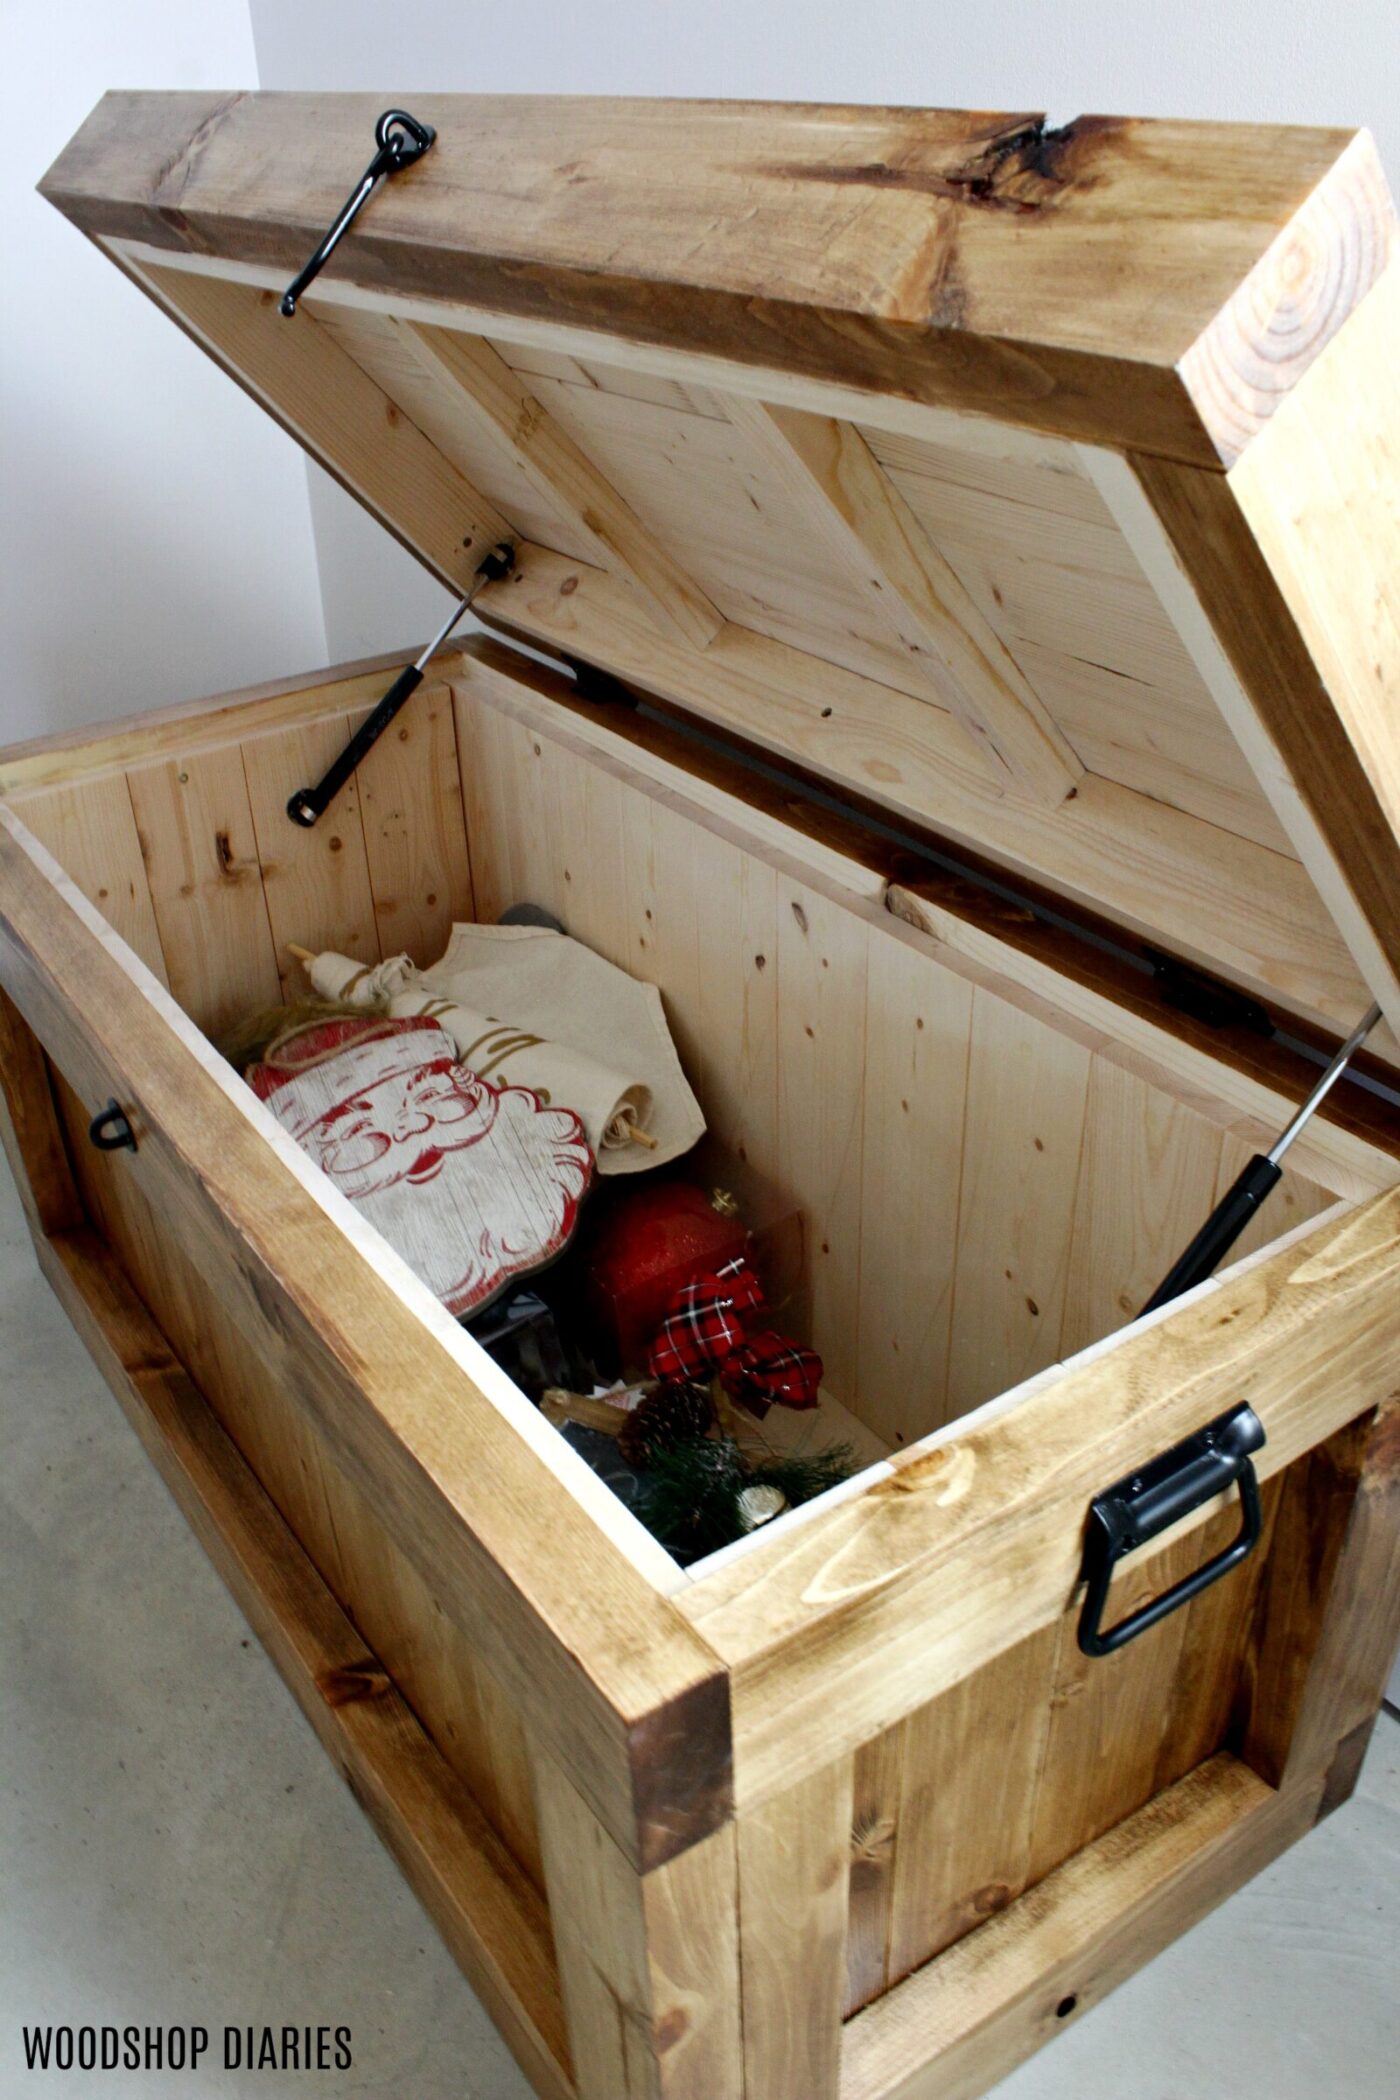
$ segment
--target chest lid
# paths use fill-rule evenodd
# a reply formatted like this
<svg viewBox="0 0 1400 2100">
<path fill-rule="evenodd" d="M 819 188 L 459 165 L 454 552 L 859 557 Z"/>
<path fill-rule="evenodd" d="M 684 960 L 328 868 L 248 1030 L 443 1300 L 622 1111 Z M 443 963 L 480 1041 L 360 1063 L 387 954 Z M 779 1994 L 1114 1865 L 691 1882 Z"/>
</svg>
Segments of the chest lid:
<svg viewBox="0 0 1400 2100">
<path fill-rule="evenodd" d="M 409 109 L 437 135 L 421 157 L 383 179 L 288 319 L 279 297 L 321 240 L 373 149 L 380 97 L 115 93 L 104 98 L 40 187 L 444 582 L 460 591 L 497 540 L 516 543 L 516 573 L 482 591 L 480 616 L 547 650 L 603 669 L 1240 985 L 1339 1033 L 1376 997 L 1400 1021 L 1400 279 L 1391 198 L 1367 133 L 1084 117 L 1056 131 L 1034 116 L 898 109 L 423 95 Z"/>
</svg>

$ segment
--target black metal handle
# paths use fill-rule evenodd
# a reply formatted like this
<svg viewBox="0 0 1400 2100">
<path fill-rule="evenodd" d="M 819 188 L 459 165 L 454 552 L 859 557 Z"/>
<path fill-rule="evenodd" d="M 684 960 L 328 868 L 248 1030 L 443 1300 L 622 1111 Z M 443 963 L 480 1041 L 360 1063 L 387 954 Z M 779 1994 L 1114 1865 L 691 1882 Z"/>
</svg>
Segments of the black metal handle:
<svg viewBox="0 0 1400 2100">
<path fill-rule="evenodd" d="M 115 1099 L 109 1099 L 104 1109 L 94 1116 L 89 1126 L 89 1139 L 96 1148 L 109 1152 L 124 1149 L 137 1150 L 137 1142 L 133 1129 L 124 1111 Z"/>
<path fill-rule="evenodd" d="M 418 161 L 434 143 L 436 131 L 399 108 L 382 112 L 375 126 L 376 153 L 310 259 L 288 287 L 279 305 L 282 316 L 290 318 L 295 314 L 299 299 L 321 270 L 381 179 Z"/>
<path fill-rule="evenodd" d="M 1262 1509 L 1251 1455 L 1267 1442 L 1263 1425 L 1250 1407 L 1242 1404 L 1100 1495 L 1091 1503 L 1082 1571 L 1086 1592 L 1078 1629 L 1078 1646 L 1088 1657 L 1112 1654 L 1207 1588 L 1245 1559 L 1258 1543 L 1262 1528 Z M 1241 1530 L 1230 1546 L 1114 1627 L 1104 1631 L 1101 1623 L 1115 1567 L 1125 1556 L 1232 1486 L 1238 1486 L 1242 1512 Z"/>
</svg>

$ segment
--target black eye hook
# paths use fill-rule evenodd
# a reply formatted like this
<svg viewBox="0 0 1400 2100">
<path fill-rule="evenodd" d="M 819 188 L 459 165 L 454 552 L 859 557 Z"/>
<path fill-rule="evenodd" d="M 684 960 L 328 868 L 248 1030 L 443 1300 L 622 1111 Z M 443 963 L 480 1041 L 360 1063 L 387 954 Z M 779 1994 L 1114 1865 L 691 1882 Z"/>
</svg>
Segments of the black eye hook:
<svg viewBox="0 0 1400 2100">
<path fill-rule="evenodd" d="M 314 280 L 381 180 L 413 164 L 429 150 L 436 138 L 435 129 L 402 110 L 390 108 L 382 113 L 374 126 L 377 151 L 310 259 L 285 291 L 280 302 L 280 314 L 290 319 L 295 313 L 299 299 Z"/>
</svg>

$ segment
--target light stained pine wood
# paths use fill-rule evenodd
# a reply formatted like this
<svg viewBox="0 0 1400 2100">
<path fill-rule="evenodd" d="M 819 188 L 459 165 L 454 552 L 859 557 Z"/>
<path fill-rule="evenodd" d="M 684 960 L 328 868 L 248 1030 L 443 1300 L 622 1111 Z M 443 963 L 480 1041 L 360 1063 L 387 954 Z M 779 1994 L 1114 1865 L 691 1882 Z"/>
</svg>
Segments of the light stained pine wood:
<svg viewBox="0 0 1400 2100">
<path fill-rule="evenodd" d="M 1264 444 L 1250 445 L 1228 482 L 1331 701 L 1324 723 L 1311 723 L 1304 693 L 1261 693 L 1255 702 L 1325 834 L 1333 840 L 1346 877 L 1395 977 L 1400 971 L 1400 936 L 1394 907 L 1396 830 L 1400 825 L 1400 753 L 1396 749 L 1394 696 L 1400 673 L 1400 512 L 1395 492 L 1400 463 L 1400 383 L 1395 346 L 1400 330 L 1400 266 L 1395 261 L 1358 309 L 1347 331 L 1283 406 L 1288 411 Z M 1307 741 L 1332 727 L 1334 713 L 1346 750 L 1305 772 Z"/>
<path fill-rule="evenodd" d="M 703 592 L 656 543 L 633 512 L 487 341 L 444 329 L 429 329 L 409 323 L 404 332 L 412 351 L 460 392 L 465 409 L 507 443 L 520 471 L 594 548 L 594 558 L 622 577 L 660 625 L 694 647 L 705 648 L 724 622 Z"/>
<path fill-rule="evenodd" d="M 1255 1468 L 1265 1481 L 1370 1405 L 1393 1355 L 1399 1314 L 1400 1200 L 1388 1195 L 1341 1219 L 1321 1222 L 1270 1257 L 1235 1267 L 1184 1302 L 891 1460 L 892 1471 L 859 1496 L 814 1514 L 693 1585 L 677 1601 L 732 1671 L 736 1797 L 741 1813 L 880 1732 L 1061 1615 L 1078 1579 L 1085 1510 L 1094 1493 L 1200 1427 L 1247 1391 L 1269 1429 Z M 831 1699 L 832 1669 L 840 1657 L 841 1698 Z"/>
<path fill-rule="evenodd" d="M 543 1904 L 429 1741 L 359 1631 L 339 1609 L 257 1481 L 211 1416 L 200 1393 L 94 1233 L 78 1230 L 40 1243 L 44 1271 L 174 1497 L 327 1749 L 421 1898 L 542 2100 L 567 2100 L 572 2092 L 549 1923 Z"/>
<path fill-rule="evenodd" d="M 439 959 L 455 922 L 476 917 L 451 690 L 446 683 L 427 682 L 415 693 L 360 766 L 356 781 L 379 948 L 386 957 L 406 951 L 420 966 Z"/>
<path fill-rule="evenodd" d="M 974 995 L 972 986 L 896 939 L 872 931 L 869 946 L 860 1238 L 862 1283 L 859 1308 L 859 1401 L 862 1418 L 890 1444 L 914 1443 L 948 1417 L 947 1387 L 955 1264 L 964 1221 L 962 1203 Z"/>
<path fill-rule="evenodd" d="M 127 263 L 148 291 L 389 529 L 412 545 L 442 582 L 463 591 L 487 550 L 511 534 L 505 521 L 307 312 L 293 330 L 278 313 L 275 298 L 244 286 Z"/>
<path fill-rule="evenodd" d="M 28 828 L 44 843 L 87 897 L 163 984 L 168 979 L 127 781 L 119 774 L 67 786 L 60 785 L 12 799 Z"/>
<path fill-rule="evenodd" d="M 763 456 L 774 462 L 791 492 L 833 538 L 841 556 L 872 592 L 911 660 L 917 684 L 929 683 L 988 758 L 994 776 L 1014 783 L 1029 796 L 1054 808 L 1071 792 L 1085 769 L 1047 714 L 1025 676 L 968 596 L 956 574 L 883 471 L 860 432 L 852 425 L 730 396 L 725 413 Z"/>
<path fill-rule="evenodd" d="M 1241 1701 L 1240 1754 L 1271 1785 L 1283 1784 L 1300 1712 L 1308 1693 L 1313 1661 L 1324 1632 L 1332 1587 L 1357 1493 L 1374 1419 L 1370 1409 L 1297 1462 L 1282 1483 L 1274 1520 L 1272 1550 L 1259 1587 L 1256 1628 L 1246 1697 Z"/>
<path fill-rule="evenodd" d="M 803 1189 L 811 1299 L 801 1321 L 825 1364 L 825 1382 L 840 1399 L 855 1401 L 858 1390 L 858 1314 L 861 1286 L 861 1214 L 863 1197 L 865 1069 L 864 1046 L 868 937 L 864 926 L 809 887 L 780 882 L 777 899 L 778 1026 L 777 1115 L 779 1157 L 794 1186 Z"/>
<path fill-rule="evenodd" d="M 1143 938 L 1246 986 L 1280 1007 L 1349 1028 L 1368 1002 L 1364 982 L 1304 870 L 1295 861 L 1105 779 L 1086 775 L 1074 798 L 1053 812 L 989 791 L 951 715 L 733 624 L 699 658 L 644 629 L 622 588 L 602 574 L 528 546 L 521 549 L 516 577 L 483 590 L 477 609 L 487 624 L 610 670 L 851 791 L 919 819 L 941 835 L 1032 877 Z"/>
<path fill-rule="evenodd" d="M 889 913 L 908 926 L 920 948 L 1004 999 L 1074 1035 L 1097 1056 L 1110 1059 L 1237 1133 L 1247 1152 L 1268 1147 L 1305 1097 L 1318 1068 L 1297 1062 L 1287 1074 L 1268 1072 L 1235 1054 L 1225 1063 L 1209 1032 L 1164 1026 L 1167 1019 L 1135 973 L 1119 971 L 1109 978 L 1079 943 L 1065 949 L 1051 943 L 1023 909 L 1014 908 L 991 922 L 944 901 L 941 886 L 895 882 L 886 894 Z M 1389 1151 L 1376 1151 L 1334 1122 L 1336 1095 L 1330 1115 L 1325 1106 L 1290 1149 L 1288 1170 L 1353 1201 L 1393 1184 L 1396 1176 Z"/>
<path fill-rule="evenodd" d="M 8 995 L 0 990 L 0 1145 L 9 1164 L 32 1237 L 38 1243 L 42 1237 L 82 1226 L 86 1220 L 52 1097 L 48 1067 L 41 1047 Z"/>
<path fill-rule="evenodd" d="M 585 560 L 597 559 L 592 539 L 571 529 L 556 505 L 545 501 L 526 478 L 506 440 L 466 411 L 459 391 L 444 374 L 414 354 L 406 326 L 390 313 L 344 308 L 326 300 L 317 285 L 303 308 L 407 416 L 447 461 L 517 533 Z"/>
<path fill-rule="evenodd" d="M 1328 1599 L 1325 1620 L 1288 1746 L 1285 1784 L 1295 1784 L 1320 1771 L 1327 1773 L 1322 1813 L 1340 1804 L 1352 1791 L 1400 1640 L 1400 1428 L 1400 1399 L 1390 1395 L 1380 1403 L 1370 1424 L 1361 1474 Z"/>
<path fill-rule="evenodd" d="M 1069 1356 L 1133 1320 L 1209 1214 L 1216 1200 L 1222 1145 L 1221 1132 L 1177 1100 L 1108 1062 L 1095 1058 L 1090 1070 L 1082 1154 L 1069 1231 L 1068 1276 L 1058 1354 Z M 1286 1228 L 1276 1220 L 1270 1239 Z"/>
<path fill-rule="evenodd" d="M 964 1413 L 1058 1359 L 1070 1263 L 1068 1232 L 1080 1170 L 1091 1060 L 1082 1046 L 979 990 L 973 1000 L 946 1406 L 951 1417 Z"/>
<path fill-rule="evenodd" d="M 1154 596 L 1107 502 L 1072 446 L 1047 446 L 1046 462 L 992 459 L 969 447 L 936 444 L 866 428 L 870 447 L 914 514 L 953 564 L 985 619 L 1001 637 L 1088 769 L 1279 851 L 1294 852 L 1185 648 Z"/>
<path fill-rule="evenodd" d="M 454 299 L 592 331 L 594 354 L 616 358 L 615 342 L 656 343 L 917 396 L 1055 431 L 1154 448 L 1213 466 L 1240 434 L 1237 401 L 1223 413 L 1200 372 L 1233 363 L 1237 335 L 1254 356 L 1262 343 L 1253 318 L 1277 305 L 1279 248 L 1288 256 L 1287 311 L 1301 319 L 1282 361 L 1262 344 L 1274 380 L 1295 380 L 1383 268 L 1393 216 L 1374 148 L 1365 133 L 1086 118 L 1055 129 L 1027 115 L 565 98 L 428 97 L 419 106 L 439 133 L 427 172 L 376 197 L 373 282 L 401 296 L 442 297 L 446 251 Z M 346 169 L 359 166 L 383 96 L 195 96 L 108 96 L 43 181 L 45 194 L 88 232 L 273 267 L 285 282 L 320 237 L 343 198 Z M 323 284 L 361 277 L 353 239 L 331 260 Z M 1264 421 L 1275 395 L 1261 388 L 1248 398 L 1248 427 Z M 1176 368 L 1194 345 L 1189 386 Z"/>
<path fill-rule="evenodd" d="M 717 395 L 701 386 L 686 386 L 663 376 L 589 356 L 575 357 L 507 340 L 495 340 L 492 345 L 517 373 L 553 379 L 582 388 L 618 394 L 724 420 L 724 410 Z"/>
<path fill-rule="evenodd" d="M 926 677 L 919 675 L 878 601 L 799 491 L 795 493 L 772 461 L 730 423 L 680 409 L 540 379 L 535 383 L 548 413 L 625 498 L 653 536 L 677 555 L 727 621 L 846 667 L 888 687 L 915 692 L 924 704 L 940 705 Z"/>
<path fill-rule="evenodd" d="M 260 874 L 257 840 L 241 753 L 236 747 L 175 757 L 128 775 L 131 798 L 171 992 L 202 1030 L 214 1037 L 261 1008 L 277 1004 L 281 991 L 280 967 Z"/>
<path fill-rule="evenodd" d="M 9 746 L 0 752 L 0 791 L 17 810 L 30 791 L 65 785 L 146 764 L 163 757 L 241 741 L 265 732 L 364 708 L 376 702 L 411 652 L 405 649 L 328 669 L 317 669 L 198 701 L 178 703 L 103 723 Z M 451 641 L 432 660 L 434 675 L 456 664 L 462 644 Z"/>
<path fill-rule="evenodd" d="M 1074 1609 L 1061 1620 L 1046 1702 L 1048 1726 L 1038 1783 L 1031 1791 L 1033 1819 L 1027 1880 L 1035 1882 L 1145 1804 L 1158 1789 L 1158 1772 L 1174 1713 L 1173 1689 L 1180 1676 L 1191 1628 L 1191 1608 L 1179 1609 L 1109 1657 L 1085 1658 L 1077 1643 L 1078 1598 Z M 1105 1612 L 1105 1625 L 1114 1626 L 1219 1551 L 1239 1532 L 1238 1507 L 1230 1507 L 1180 1542 L 1126 1559 L 1116 1573 Z M 1254 1586 L 1246 1563 L 1226 1599 L 1247 1620 Z"/>
<path fill-rule="evenodd" d="M 1223 1754 L 1207 1763 L 1069 1862 L 1027 1896 L 846 2025 L 843 2054 L 843 2100 L 976 2100 L 1020 2062 L 1103 1997 L 1307 1831 L 1316 1811 L 1316 1795 L 1305 1790 L 1279 1796 L 1237 1760 Z"/>
<path fill-rule="evenodd" d="M 485 639 L 474 639 L 464 653 L 455 686 L 464 746 L 474 750 L 503 715 L 574 758 L 575 796 L 603 770 L 647 798 L 684 807 L 693 824 L 692 852 L 704 853 L 702 832 L 731 846 L 742 869 L 764 873 L 801 861 L 814 885 L 860 909 L 873 931 L 918 955 L 926 983 L 942 985 L 944 971 L 984 986 L 1077 1038 L 1220 1125 L 1271 1142 L 1311 1082 L 1313 1067 L 1284 1058 L 1255 1038 L 1225 1040 L 1205 1029 L 1188 1030 L 1156 997 L 1149 980 L 1035 919 L 1027 909 L 950 880 L 914 888 L 889 882 L 881 841 L 788 791 L 768 790 L 744 767 L 698 750 L 688 739 L 620 704 L 581 700 L 570 683 Z M 1361 1136 L 1332 1122 L 1332 1109 L 1313 1121 L 1291 1156 L 1331 1190 L 1358 1197 L 1391 1183 L 1400 1171 Z M 520 828 L 510 820 L 512 788 L 474 819 L 478 856 L 485 865 L 519 851 Z M 719 974 L 732 980 L 735 969 L 722 915 L 701 911 L 698 936 L 716 941 Z M 599 857 L 615 882 L 608 842 L 623 822 L 610 808 L 597 831 Z M 703 1073 L 707 1103 L 734 1055 L 726 1048 L 718 1073 Z M 731 859 L 713 894 L 741 882 Z M 468 775 L 467 794 L 490 790 L 489 764 L 479 782 Z M 701 1057 L 715 1030 L 704 1020 L 697 1033 Z M 701 997 L 714 994 L 713 973 L 701 966 Z M 867 1056 L 876 1057 L 880 1029 L 873 1022 Z M 710 895 L 697 861 L 695 895 Z M 519 886 L 483 917 L 527 891 Z M 868 1107 L 881 1090 L 867 1085 Z"/>
<path fill-rule="evenodd" d="M 639 1864 L 657 1864 L 722 1820 L 727 1800 L 728 1731 L 723 1678 L 662 1591 L 671 1565 L 647 1539 L 621 1527 L 642 1565 L 607 1530 L 618 1507 L 585 1468 L 574 1471 L 557 1439 L 484 1359 L 473 1363 L 458 1328 L 348 1208 L 335 1207 L 298 1148 L 277 1143 L 245 1091 L 175 1012 L 135 988 L 99 918 L 53 865 L 34 861 L 0 807 L 0 872 L 7 898 L 0 978 L 89 1107 L 114 1092 L 131 1107 L 139 1135 L 158 1126 L 162 1141 L 123 1158 L 151 1187 L 165 1230 L 178 1230 L 230 1310 L 268 1350 L 276 1388 L 293 1392 L 350 1479 L 375 1502 L 394 1536 L 530 1720 L 612 1821 L 620 1843 Z M 532 1523 L 543 1524 L 554 1546 L 510 1568 Z M 677 1801 L 698 1782 L 707 1799 L 698 1821 L 686 1822 Z M 576 1634 L 562 1637 L 556 1610 L 583 1614 Z M 685 1779 L 673 1784 L 666 1766 L 683 1745 Z M 670 1668 L 687 1655 L 668 1695 L 653 1696 Z"/>
<path fill-rule="evenodd" d="M 1269 530 L 1245 512 L 1234 476 L 1199 475 L 1145 458 L 1124 459 L 1086 450 L 1085 456 L 1169 612 L 1369 988 L 1391 1020 L 1400 1008 L 1400 917 L 1396 907 L 1395 823 L 1400 802 L 1353 732 L 1354 715 L 1345 698 L 1347 665 L 1329 656 L 1319 633 L 1309 631 L 1299 585 L 1287 597 L 1273 568 L 1288 582 L 1287 551 L 1266 546 Z M 1279 449 L 1283 470 L 1269 490 L 1271 499 L 1287 509 L 1291 468 Z"/>
<path fill-rule="evenodd" d="M 672 1863 L 640 1879 L 560 1771 L 547 1758 L 536 1757 L 534 1777 L 549 1894 L 578 2100 L 705 2100 L 743 2092 L 734 1831 L 725 1827 Z"/>
<path fill-rule="evenodd" d="M 1362 302 L 1396 251 L 1396 211 L 1369 131 L 1355 133 L 1323 180 L 1304 198 L 1283 235 L 1269 247 L 1179 363 L 1178 372 L 1205 425 L 1211 429 L 1219 458 L 1229 467 L 1267 426 L 1282 401 L 1304 380 L 1345 321 L 1353 301 Z M 1355 290 L 1339 304 L 1318 273 L 1320 259 L 1344 254 L 1356 272 Z"/>
<path fill-rule="evenodd" d="M 882 1994 L 887 1985 L 890 1953 L 890 1919 L 896 1861 L 901 1783 L 907 1736 L 904 1727 L 887 1731 L 860 1745 L 853 1757 L 853 1791 L 848 1894 L 846 2017 Z"/>
<path fill-rule="evenodd" d="M 84 1142 L 88 1110 L 60 1080 L 58 1091 L 86 1207 L 224 1428 L 266 1488 L 332 1593 L 355 1615 L 355 1621 L 494 1830 L 538 1887 L 543 1883 L 520 1715 L 481 1663 L 468 1635 L 445 1614 L 435 1586 L 416 1571 L 389 1535 L 375 1506 L 336 1466 L 324 1437 L 278 1399 L 279 1372 L 254 1327 L 226 1308 L 203 1265 L 162 1232 L 159 1212 L 142 1193 L 126 1159 L 96 1153 Z"/>
<path fill-rule="evenodd" d="M 844 1759 L 776 1797 L 737 1825 L 744 2023 L 745 2091 L 773 2100 L 841 2100 L 841 2018 L 845 2000 L 849 1862 L 853 1804 L 851 1760 Z"/>
<path fill-rule="evenodd" d="M 1016 1900 L 1029 1880 L 1031 1825 L 1050 1721 L 1047 1694 L 1057 1631 L 1049 1628 L 1016 1647 L 909 1718 L 898 1731 L 902 1739 L 901 1783 L 895 1806 L 896 1846 L 891 1896 L 887 1982 L 893 1984 Z"/>
<path fill-rule="evenodd" d="M 360 783 L 352 777 L 315 827 L 294 824 L 285 811 L 288 798 L 300 788 L 314 784 L 341 754 L 356 724 L 350 717 L 333 718 L 254 739 L 240 747 L 259 868 L 260 882 L 284 1001 L 307 997 L 308 980 L 288 945 L 294 942 L 316 953 L 329 949 L 368 964 L 379 962 L 381 952 L 362 819 Z"/>
</svg>

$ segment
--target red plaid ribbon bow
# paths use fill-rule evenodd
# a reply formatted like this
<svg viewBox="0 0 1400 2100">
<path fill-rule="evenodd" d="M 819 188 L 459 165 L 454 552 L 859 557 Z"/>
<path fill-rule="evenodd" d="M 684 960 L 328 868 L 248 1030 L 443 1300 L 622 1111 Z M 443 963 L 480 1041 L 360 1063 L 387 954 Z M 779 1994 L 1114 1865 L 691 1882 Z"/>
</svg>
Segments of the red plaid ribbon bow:
<svg viewBox="0 0 1400 2100">
<path fill-rule="evenodd" d="M 761 1420 L 775 1402 L 793 1409 L 811 1409 L 819 1405 L 819 1389 L 824 1367 L 819 1354 L 770 1329 L 752 1336 L 727 1359 L 720 1372 L 727 1392 Z"/>
<path fill-rule="evenodd" d="M 703 1379 L 710 1370 L 721 1367 L 744 1341 L 744 1314 L 763 1304 L 762 1290 L 745 1257 L 737 1256 L 716 1271 L 705 1273 L 679 1289 L 670 1300 L 665 1319 L 648 1355 L 650 1375 L 664 1381 Z"/>
</svg>

